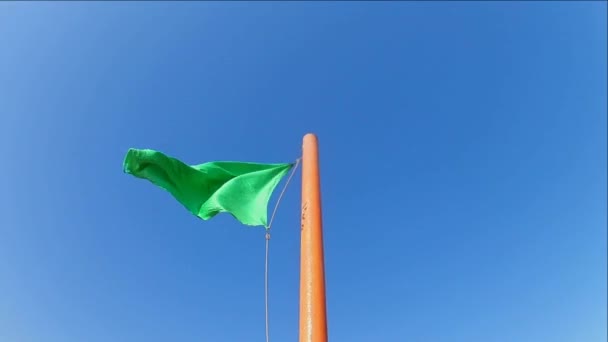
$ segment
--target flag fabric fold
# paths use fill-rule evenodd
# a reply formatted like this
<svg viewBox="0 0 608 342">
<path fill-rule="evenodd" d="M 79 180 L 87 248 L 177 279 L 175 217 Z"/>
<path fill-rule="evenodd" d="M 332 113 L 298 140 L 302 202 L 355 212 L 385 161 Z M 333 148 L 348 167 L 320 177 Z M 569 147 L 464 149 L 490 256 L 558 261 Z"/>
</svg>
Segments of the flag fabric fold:
<svg viewBox="0 0 608 342">
<path fill-rule="evenodd" d="M 219 161 L 209 162 L 197 165 L 188 165 L 177 159 L 151 149 L 132 149 L 128 150 L 123 163 L 123 171 L 138 178 L 145 179 L 169 192 L 172 196 L 193 214 L 204 220 L 210 219 L 219 213 L 229 213 L 244 225 L 267 227 L 267 221 L 268 203 L 273 192 L 279 182 L 292 167 L 294 163 L 281 163 L 271 164 L 229 161 Z"/>
</svg>

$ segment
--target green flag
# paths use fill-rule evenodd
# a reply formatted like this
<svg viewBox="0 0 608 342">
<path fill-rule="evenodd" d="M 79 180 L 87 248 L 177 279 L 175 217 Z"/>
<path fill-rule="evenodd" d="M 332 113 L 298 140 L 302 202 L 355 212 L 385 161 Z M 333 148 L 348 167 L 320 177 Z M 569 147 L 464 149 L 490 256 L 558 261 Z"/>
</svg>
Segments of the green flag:
<svg viewBox="0 0 608 342">
<path fill-rule="evenodd" d="M 145 179 L 166 190 L 192 213 L 202 219 L 207 220 L 222 212 L 228 212 L 243 224 L 253 226 L 267 226 L 267 208 L 270 197 L 277 184 L 293 165 L 289 163 L 273 164 L 222 161 L 210 162 L 197 165 L 187 165 L 177 159 L 167 156 L 160 152 L 148 149 L 129 149 L 126 155 L 123 166 L 124 172 L 139 178 Z"/>
</svg>

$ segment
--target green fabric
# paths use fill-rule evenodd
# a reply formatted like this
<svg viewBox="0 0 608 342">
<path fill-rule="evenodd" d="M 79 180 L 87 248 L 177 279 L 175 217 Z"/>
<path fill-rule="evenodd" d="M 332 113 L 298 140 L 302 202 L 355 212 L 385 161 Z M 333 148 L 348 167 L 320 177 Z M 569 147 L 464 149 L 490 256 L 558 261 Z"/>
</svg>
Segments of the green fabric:
<svg viewBox="0 0 608 342">
<path fill-rule="evenodd" d="M 243 224 L 253 226 L 267 226 L 267 208 L 270 197 L 277 184 L 293 165 L 288 163 L 276 164 L 269 164 L 242 162 L 219 161 L 189 166 L 174 158 L 167 156 L 160 152 L 148 149 L 129 149 L 126 155 L 123 166 L 124 172 L 139 178 L 145 179 L 166 190 L 193 214 L 204 220 L 208 220 L 221 212 L 228 212 Z"/>
</svg>

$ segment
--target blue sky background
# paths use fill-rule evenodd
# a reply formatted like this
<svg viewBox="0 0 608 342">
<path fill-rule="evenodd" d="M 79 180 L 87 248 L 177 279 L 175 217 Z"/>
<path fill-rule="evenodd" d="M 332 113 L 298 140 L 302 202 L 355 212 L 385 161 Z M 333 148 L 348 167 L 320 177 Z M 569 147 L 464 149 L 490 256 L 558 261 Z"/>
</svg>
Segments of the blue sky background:
<svg viewBox="0 0 608 342">
<path fill-rule="evenodd" d="M 0 340 L 5 342 L 264 341 L 263 268 L 264 230 L 241 226 L 227 214 L 208 221 L 197 220 L 161 189 L 122 173 L 123 156 L 129 147 L 154 148 L 193 164 L 212 160 L 291 161 L 299 156 L 303 134 L 314 131 L 320 138 L 325 234 L 329 331 L 331 341 L 602 342 L 606 340 L 607 45 L 606 2 L 330 3 L 257 2 L 39 3 L 0 3 Z M 271 341 L 297 340 L 299 268 L 299 173 L 286 195 L 274 227 L 271 249 Z"/>
</svg>

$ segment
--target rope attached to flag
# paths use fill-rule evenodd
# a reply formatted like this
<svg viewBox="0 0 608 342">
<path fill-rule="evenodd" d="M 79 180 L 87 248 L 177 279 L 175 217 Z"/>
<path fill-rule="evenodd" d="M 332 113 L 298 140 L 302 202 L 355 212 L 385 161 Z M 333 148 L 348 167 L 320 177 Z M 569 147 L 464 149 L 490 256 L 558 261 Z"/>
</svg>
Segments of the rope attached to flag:
<svg viewBox="0 0 608 342">
<path fill-rule="evenodd" d="M 278 208 L 282 198 L 289 184 L 299 165 L 301 158 L 298 158 L 295 163 L 295 165 L 282 190 L 278 198 L 272 213 L 268 226 L 266 227 L 265 242 L 265 304 L 265 320 L 266 342 L 269 342 L 269 321 L 268 298 L 268 260 L 269 250 L 270 230 L 276 214 Z"/>
</svg>

